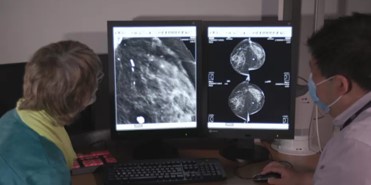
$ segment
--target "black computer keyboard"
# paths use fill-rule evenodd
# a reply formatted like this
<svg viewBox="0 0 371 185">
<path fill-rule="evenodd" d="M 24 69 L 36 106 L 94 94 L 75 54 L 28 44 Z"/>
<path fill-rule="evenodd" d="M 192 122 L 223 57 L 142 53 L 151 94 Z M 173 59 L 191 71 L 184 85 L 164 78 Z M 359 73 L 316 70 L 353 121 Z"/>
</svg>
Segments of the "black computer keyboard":
<svg viewBox="0 0 371 185">
<path fill-rule="evenodd" d="M 224 180 L 226 177 L 225 172 L 219 160 L 202 158 L 196 159 L 166 159 L 144 160 L 137 160 L 109 165 L 104 165 L 104 185 L 124 185 L 131 184 L 129 185 L 146 184 L 176 184 L 200 182 L 219 181 Z"/>
</svg>

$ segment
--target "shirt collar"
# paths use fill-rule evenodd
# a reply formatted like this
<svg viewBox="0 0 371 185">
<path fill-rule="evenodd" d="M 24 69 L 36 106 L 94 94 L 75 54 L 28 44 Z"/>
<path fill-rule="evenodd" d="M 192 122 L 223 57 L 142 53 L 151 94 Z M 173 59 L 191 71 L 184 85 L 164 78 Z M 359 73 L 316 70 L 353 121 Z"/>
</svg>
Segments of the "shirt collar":
<svg viewBox="0 0 371 185">
<path fill-rule="evenodd" d="M 347 120 L 358 111 L 362 107 L 368 103 L 371 99 L 371 92 L 369 92 L 355 102 L 348 108 L 340 114 L 334 119 L 333 123 L 335 127 L 341 127 L 346 121 Z"/>
</svg>

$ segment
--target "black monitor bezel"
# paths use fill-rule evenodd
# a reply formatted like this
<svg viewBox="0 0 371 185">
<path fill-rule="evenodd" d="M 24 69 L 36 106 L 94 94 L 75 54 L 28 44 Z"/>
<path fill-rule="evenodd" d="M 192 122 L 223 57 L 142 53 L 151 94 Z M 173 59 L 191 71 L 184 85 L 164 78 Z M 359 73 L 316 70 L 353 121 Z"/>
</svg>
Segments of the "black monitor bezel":
<svg viewBox="0 0 371 185">
<path fill-rule="evenodd" d="M 111 128 L 111 137 L 114 139 L 162 139 L 181 138 L 185 138 L 199 136 L 201 129 L 200 124 L 202 120 L 201 104 L 199 104 L 201 97 L 201 67 L 201 22 L 196 20 L 125 20 L 113 20 L 107 21 L 108 49 L 109 73 L 108 72 L 109 82 L 110 109 L 111 118 L 110 122 Z M 114 27 L 118 27 L 121 26 L 137 27 L 164 26 L 196 26 L 196 52 L 195 57 L 197 61 L 197 72 L 196 70 L 197 80 L 196 82 L 197 86 L 197 106 L 197 111 L 196 128 L 170 129 L 149 130 L 129 131 L 119 131 L 115 129 L 116 122 L 115 118 L 116 111 L 114 111 L 115 106 L 114 79 L 113 73 L 114 67 L 113 63 L 114 61 L 113 57 L 114 52 L 113 43 L 113 34 L 112 32 Z"/>
<path fill-rule="evenodd" d="M 203 36 L 202 34 L 203 42 L 203 65 L 203 89 L 206 91 L 204 97 L 203 105 L 205 105 L 203 117 L 203 129 L 208 137 L 217 138 L 239 139 L 250 138 L 256 138 L 269 140 L 274 139 L 294 139 L 295 123 L 295 91 L 297 71 L 298 51 L 298 32 L 297 27 L 290 21 L 203 21 Z M 207 62 L 208 62 L 206 53 L 208 52 L 207 46 L 208 42 L 208 27 L 212 26 L 238 27 L 259 26 L 292 26 L 292 36 L 291 40 L 292 44 L 291 49 L 291 58 L 290 99 L 289 103 L 291 108 L 289 115 L 290 117 L 289 128 L 285 130 L 252 129 L 245 130 L 239 129 L 209 129 L 208 126 L 207 114 L 208 110 L 207 106 L 208 94 Z"/>
</svg>

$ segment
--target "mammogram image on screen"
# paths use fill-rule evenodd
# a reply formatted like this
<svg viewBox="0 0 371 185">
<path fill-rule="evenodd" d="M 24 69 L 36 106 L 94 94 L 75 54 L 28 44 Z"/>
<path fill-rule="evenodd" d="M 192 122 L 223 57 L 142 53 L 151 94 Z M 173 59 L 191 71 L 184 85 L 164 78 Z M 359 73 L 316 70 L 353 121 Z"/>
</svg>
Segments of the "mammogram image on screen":
<svg viewBox="0 0 371 185">
<path fill-rule="evenodd" d="M 116 90 L 117 124 L 132 124 L 161 123 L 194 122 L 196 113 L 196 63 L 194 55 L 191 48 L 196 46 L 188 41 L 184 41 L 180 38 L 163 38 L 154 37 L 150 38 L 123 38 L 119 45 L 115 49 Z"/>
<path fill-rule="evenodd" d="M 242 119 L 246 122 L 250 122 L 250 115 L 254 114 L 261 110 L 263 106 L 265 101 L 265 97 L 263 91 L 257 86 L 253 84 L 251 84 L 247 81 L 244 81 L 234 88 L 230 95 L 228 99 L 228 103 L 230 108 L 235 115 Z"/>
<path fill-rule="evenodd" d="M 230 61 L 231 64 L 234 70 L 242 75 L 246 75 L 249 74 L 249 71 L 258 69 L 264 64 L 266 55 L 263 47 L 258 43 L 253 41 L 249 38 L 242 41 L 237 45 L 236 45 L 231 54 Z"/>
<path fill-rule="evenodd" d="M 273 38 L 269 37 L 237 37 L 233 38 L 219 37 L 212 37 L 210 42 L 208 43 L 206 56 L 207 60 L 208 82 L 207 96 L 208 106 L 208 116 L 212 118 L 209 122 L 218 123 L 282 123 L 283 117 L 288 115 L 290 96 L 290 83 L 289 83 L 291 55 L 291 43 L 286 38 L 278 37 Z"/>
<path fill-rule="evenodd" d="M 263 107 L 265 100 L 264 92 L 256 85 L 250 83 L 251 79 L 249 73 L 249 72 L 253 70 L 257 70 L 262 67 L 265 61 L 266 55 L 263 47 L 259 43 L 255 42 L 249 38 L 243 40 L 235 46 L 230 56 L 230 63 L 232 67 L 235 71 L 241 75 L 246 76 L 246 79 L 235 87 L 229 96 L 228 101 L 229 106 L 234 114 L 246 122 L 250 122 L 250 115 L 257 113 Z"/>
</svg>

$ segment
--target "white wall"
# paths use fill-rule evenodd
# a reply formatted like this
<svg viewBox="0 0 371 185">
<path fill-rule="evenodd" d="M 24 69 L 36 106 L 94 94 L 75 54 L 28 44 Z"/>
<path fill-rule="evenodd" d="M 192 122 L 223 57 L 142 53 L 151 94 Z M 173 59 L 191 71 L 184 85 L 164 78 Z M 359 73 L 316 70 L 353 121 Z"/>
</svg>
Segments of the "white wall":
<svg viewBox="0 0 371 185">
<path fill-rule="evenodd" d="M 20 62 L 28 60 L 32 54 L 40 47 L 49 43 L 65 39 L 75 39 L 83 42 L 90 46 L 98 53 L 107 53 L 106 24 L 106 20 L 129 20 L 137 18 L 156 16 L 155 17 L 197 18 L 220 19 L 258 19 L 262 16 L 277 16 L 278 2 L 283 0 L 65 0 L 61 1 L 55 0 L 0 0 L 0 63 Z M 303 14 L 313 14 L 313 8 L 314 0 L 303 0 Z M 336 12 L 336 6 L 327 6 L 326 12 Z M 329 0 L 325 3 L 336 4 L 337 0 Z"/>
<path fill-rule="evenodd" d="M 99 53 L 107 53 L 106 20 L 129 20 L 144 17 L 174 17 L 178 18 L 187 17 L 193 18 L 236 19 L 256 19 L 262 16 L 268 16 L 277 15 L 278 2 L 283 0 L 65 0 L 61 1 L 55 0 L 0 0 L 0 63 L 5 63 L 26 61 L 38 48 L 46 44 L 64 39 L 75 39 L 83 42 L 87 44 Z M 353 11 L 367 12 L 371 12 L 371 1 L 365 0 L 325 0 L 326 5 L 325 8 L 326 15 L 332 16 L 340 14 L 349 14 Z M 302 0 L 302 15 L 303 23 L 300 56 L 300 61 L 304 61 L 308 58 L 306 48 L 302 46 L 307 36 L 312 32 L 312 18 L 314 7 L 314 0 Z M 299 68 L 299 74 L 306 74 L 305 70 Z"/>
<path fill-rule="evenodd" d="M 0 0 L 0 63 L 17 62 L 28 60 L 32 53 L 40 47 L 46 44 L 63 39 L 77 39 L 87 44 L 99 53 L 107 53 L 106 26 L 106 20 L 130 20 L 139 17 L 159 16 L 194 17 L 205 17 L 209 16 L 224 17 L 243 17 L 260 16 L 262 11 L 262 0 L 62 0 Z M 276 4 L 277 0 L 269 0 Z"/>
</svg>

